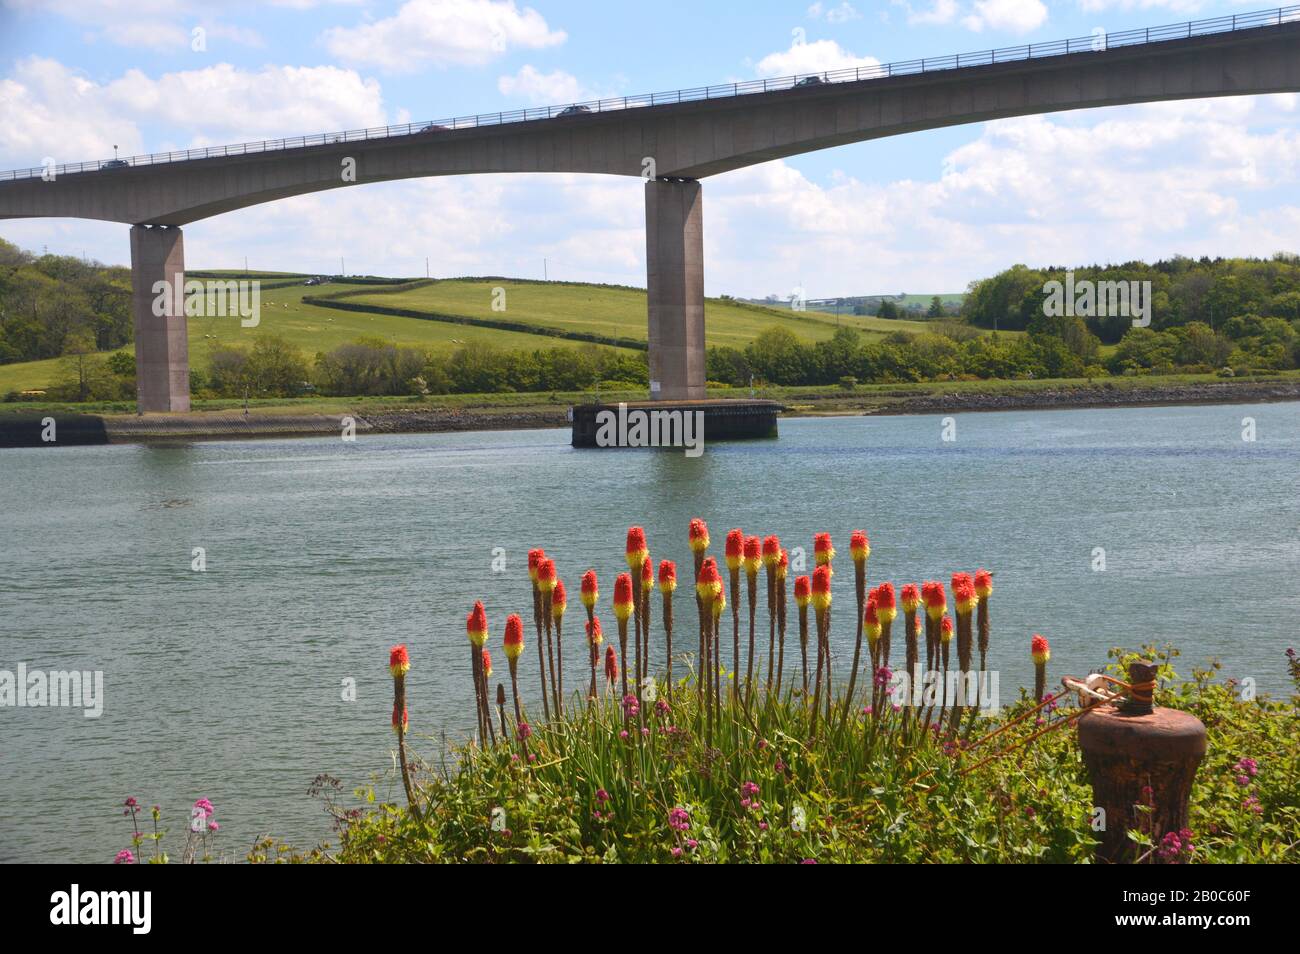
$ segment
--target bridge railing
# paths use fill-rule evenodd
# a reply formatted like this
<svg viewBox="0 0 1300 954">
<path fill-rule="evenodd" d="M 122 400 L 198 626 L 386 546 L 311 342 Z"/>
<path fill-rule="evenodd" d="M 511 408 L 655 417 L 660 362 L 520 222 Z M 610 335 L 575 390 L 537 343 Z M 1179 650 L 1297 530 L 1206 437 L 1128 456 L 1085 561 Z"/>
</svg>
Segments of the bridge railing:
<svg viewBox="0 0 1300 954">
<path fill-rule="evenodd" d="M 502 111 L 430 121 L 165 152 L 123 158 L 0 171 L 0 181 L 57 176 L 129 166 L 133 167 L 279 151 L 331 144 L 435 134 L 448 131 L 741 96 L 835 83 L 855 82 L 1151 44 L 1208 35 L 1300 23 L 1300 4 L 1266 10 L 1111 33 L 1098 32 L 1086 37 L 1022 45 L 975 52 L 848 68 L 830 71 L 596 100 L 587 102 Z"/>
</svg>

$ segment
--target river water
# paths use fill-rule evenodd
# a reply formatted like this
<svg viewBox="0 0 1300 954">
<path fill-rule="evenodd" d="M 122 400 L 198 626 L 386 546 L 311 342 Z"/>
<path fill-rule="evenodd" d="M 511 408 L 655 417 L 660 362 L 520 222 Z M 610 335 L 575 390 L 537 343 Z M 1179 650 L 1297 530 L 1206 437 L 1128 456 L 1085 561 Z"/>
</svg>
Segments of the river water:
<svg viewBox="0 0 1300 954">
<path fill-rule="evenodd" d="M 717 554 L 732 525 L 810 550 L 813 532 L 829 529 L 837 547 L 835 647 L 842 673 L 853 638 L 849 531 L 865 527 L 873 541 L 868 578 L 901 584 L 983 566 L 994 570 L 992 668 L 1000 671 L 1003 702 L 1032 681 L 1028 637 L 1040 631 L 1052 640 L 1051 678 L 1104 665 L 1109 646 L 1171 641 L 1181 647 L 1183 671 L 1211 656 L 1268 692 L 1286 692 L 1284 650 L 1295 642 L 1300 591 L 1300 404 L 959 414 L 954 441 L 943 441 L 940 416 L 783 420 L 780 440 L 711 445 L 699 459 L 668 451 L 573 450 L 560 430 L 139 446 L 0 451 L 0 670 L 102 670 L 104 713 L 94 720 L 71 708 L 0 708 L 0 861 L 105 861 L 131 842 L 120 804 L 129 795 L 163 808 L 171 854 L 178 856 L 190 803 L 203 796 L 215 803 L 223 848 L 241 858 L 255 836 L 268 831 L 305 847 L 329 836 L 327 820 L 305 791 L 317 773 L 332 773 L 349 789 L 378 776 L 381 794 L 401 791 L 391 781 L 389 645 L 410 646 L 409 706 L 416 749 L 435 757 L 442 732 L 459 738 L 473 722 L 464 616 L 477 597 L 487 604 L 498 680 L 506 671 L 499 639 L 507 612 L 524 614 L 529 645 L 521 663 L 523 695 L 539 709 L 525 551 L 544 545 L 572 593 L 565 654 L 566 688 L 586 685 L 577 579 L 590 566 L 600 573 L 606 632 L 615 633 L 610 601 L 628 524 L 644 524 L 653 556 L 690 564 L 685 532 L 691 516 L 708 520 Z M 694 614 L 686 587 L 679 594 L 679 646 Z M 1242 440 L 1246 418 L 1253 419 L 1256 440 Z M 345 680 L 355 680 L 356 701 L 345 701 Z M 194 570 L 195 548 L 202 548 L 207 569 Z"/>
</svg>

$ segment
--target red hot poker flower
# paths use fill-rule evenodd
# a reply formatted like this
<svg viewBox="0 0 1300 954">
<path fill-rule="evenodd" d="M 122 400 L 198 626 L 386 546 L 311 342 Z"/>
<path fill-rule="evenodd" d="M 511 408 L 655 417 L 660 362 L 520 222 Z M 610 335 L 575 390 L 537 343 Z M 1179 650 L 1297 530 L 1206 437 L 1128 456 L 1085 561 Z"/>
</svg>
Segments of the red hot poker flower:
<svg viewBox="0 0 1300 954">
<path fill-rule="evenodd" d="M 662 592 L 667 593 L 671 593 L 676 589 L 677 583 L 675 564 L 671 561 L 667 560 L 662 560 L 659 565 L 659 587 Z"/>
<path fill-rule="evenodd" d="M 546 558 L 540 561 L 537 567 L 537 573 L 536 578 L 539 589 L 544 593 L 552 591 L 556 585 L 557 581 L 556 569 L 553 560 Z"/>
<path fill-rule="evenodd" d="M 781 549 L 777 561 L 775 574 L 777 580 L 784 581 L 788 574 L 788 553 L 783 549 Z"/>
<path fill-rule="evenodd" d="M 690 522 L 688 534 L 690 547 L 695 553 L 708 549 L 710 541 L 707 525 L 701 518 L 693 518 Z"/>
<path fill-rule="evenodd" d="M 953 634 L 953 623 L 950 616 L 944 615 L 941 622 L 940 635 L 941 642 L 946 643 L 951 641 Z"/>
<path fill-rule="evenodd" d="M 409 713 L 406 707 L 401 707 L 400 716 L 398 707 L 395 703 L 392 712 L 392 726 L 395 732 L 402 734 L 406 733 L 409 727 Z"/>
<path fill-rule="evenodd" d="M 926 613 L 932 621 L 938 621 L 947 611 L 946 595 L 942 584 L 936 581 L 928 581 L 922 585 L 921 595 L 926 606 Z"/>
<path fill-rule="evenodd" d="M 641 587 L 643 592 L 648 593 L 654 589 L 655 575 L 653 561 L 647 552 L 646 559 L 642 562 L 641 577 Z"/>
<path fill-rule="evenodd" d="M 897 614 L 895 592 L 893 584 L 889 582 L 883 582 L 873 591 L 876 596 L 879 616 L 882 623 L 892 623 Z"/>
<path fill-rule="evenodd" d="M 794 595 L 796 603 L 800 608 L 807 606 L 811 598 L 811 582 L 809 576 L 796 576 L 794 583 Z"/>
<path fill-rule="evenodd" d="M 832 601 L 831 586 L 831 573 L 829 565 L 824 564 L 815 568 L 812 580 L 812 601 L 815 608 L 819 611 L 823 611 L 829 607 Z"/>
<path fill-rule="evenodd" d="M 484 676 L 485 679 L 491 677 L 493 673 L 491 656 L 489 651 L 486 648 L 482 650 L 482 661 Z"/>
<path fill-rule="evenodd" d="M 1039 634 L 1033 634 L 1031 641 L 1031 653 L 1033 660 L 1036 665 L 1044 665 L 1050 658 L 1050 647 L 1049 642 L 1046 638 Z"/>
<path fill-rule="evenodd" d="M 706 606 L 711 605 L 713 600 L 722 592 L 722 580 L 715 560 L 711 558 L 706 558 L 702 565 L 700 575 L 696 585 L 697 593 Z"/>
<path fill-rule="evenodd" d="M 612 645 L 606 648 L 604 667 L 604 673 L 608 683 L 613 684 L 618 678 L 619 669 L 617 655 Z"/>
<path fill-rule="evenodd" d="M 744 567 L 747 575 L 752 576 L 756 574 L 762 560 L 761 553 L 761 540 L 756 536 L 746 537 L 744 544 Z"/>
<path fill-rule="evenodd" d="M 530 578 L 536 583 L 539 564 L 546 558 L 544 550 L 540 548 L 528 550 L 528 565 Z"/>
<path fill-rule="evenodd" d="M 870 554 L 870 546 L 868 537 L 865 531 L 859 530 L 854 530 L 851 536 L 850 550 L 852 558 L 855 563 L 861 563 L 867 560 Z"/>
<path fill-rule="evenodd" d="M 615 582 L 614 599 L 614 611 L 617 619 L 624 622 L 631 616 L 634 606 L 632 580 L 630 574 L 624 573 L 618 575 Z"/>
<path fill-rule="evenodd" d="M 637 570 L 649 557 L 644 528 L 637 526 L 633 526 L 627 531 L 626 544 L 626 560 L 630 569 Z"/>
<path fill-rule="evenodd" d="M 506 621 L 504 640 L 504 648 L 507 657 L 512 663 L 519 658 L 524 648 L 524 639 L 522 618 L 517 614 L 509 614 Z"/>
<path fill-rule="evenodd" d="M 410 670 L 410 663 L 407 649 L 405 645 L 398 645 L 391 648 L 389 666 L 391 674 L 395 679 L 405 675 Z"/>
<path fill-rule="evenodd" d="M 920 592 L 916 584 L 906 584 L 901 588 L 900 601 L 903 609 L 906 613 L 910 614 L 914 613 L 921 601 Z"/>
<path fill-rule="evenodd" d="M 991 594 L 992 588 L 992 584 L 991 573 L 982 568 L 977 570 L 974 576 L 974 585 L 976 594 L 981 600 L 986 599 Z"/>
<path fill-rule="evenodd" d="M 744 546 L 745 538 L 742 529 L 737 528 L 729 531 L 725 541 L 725 558 L 726 564 L 730 570 L 737 570 L 741 567 L 744 557 Z"/>
<path fill-rule="evenodd" d="M 762 547 L 762 557 L 765 567 L 772 569 L 778 564 L 780 556 L 781 549 L 779 537 L 775 535 L 769 535 L 763 538 Z"/>
<path fill-rule="evenodd" d="M 873 647 L 882 634 L 882 625 L 879 616 L 878 596 L 874 589 L 867 599 L 864 614 L 864 631 Z"/>
<path fill-rule="evenodd" d="M 598 617 L 594 617 L 591 621 L 586 624 L 586 632 L 589 644 L 592 647 L 599 646 L 603 641 L 603 634 L 600 621 Z"/>
<path fill-rule="evenodd" d="M 588 608 L 594 607 L 599 598 L 597 575 L 594 570 L 589 569 L 582 575 L 580 586 L 580 599 L 583 605 Z"/>
<path fill-rule="evenodd" d="M 824 532 L 814 534 L 814 542 L 815 562 L 817 566 L 828 565 L 835 555 L 835 553 L 830 534 Z"/>
<path fill-rule="evenodd" d="M 481 647 L 486 643 L 488 636 L 488 625 L 483 603 L 477 600 L 472 610 L 467 616 L 466 627 L 468 639 L 475 646 Z"/>
<path fill-rule="evenodd" d="M 715 618 L 720 617 L 726 604 L 725 586 L 719 578 L 719 590 L 717 594 L 713 599 L 712 608 Z"/>
<path fill-rule="evenodd" d="M 567 595 L 565 587 L 562 580 L 557 580 L 554 591 L 552 595 L 552 614 L 555 619 L 560 619 L 563 615 L 567 607 Z"/>
</svg>

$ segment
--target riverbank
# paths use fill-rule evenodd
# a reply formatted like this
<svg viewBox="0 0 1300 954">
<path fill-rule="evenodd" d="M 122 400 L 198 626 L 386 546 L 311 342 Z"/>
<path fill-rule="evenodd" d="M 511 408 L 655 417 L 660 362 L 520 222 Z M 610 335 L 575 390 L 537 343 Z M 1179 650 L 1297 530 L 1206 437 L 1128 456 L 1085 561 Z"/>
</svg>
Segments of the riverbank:
<svg viewBox="0 0 1300 954">
<path fill-rule="evenodd" d="M 454 395 L 425 398 L 289 399 L 252 402 L 246 407 L 235 401 L 196 401 L 193 413 L 135 415 L 128 404 L 0 404 L 0 447 L 46 444 L 47 419 L 54 418 L 59 445 L 317 436 L 567 428 L 569 407 L 594 399 L 588 392 L 542 394 Z M 1163 377 L 997 382 L 982 381 L 860 386 L 851 390 L 823 387 L 761 389 L 755 395 L 785 404 L 785 417 L 931 414 L 1081 408 L 1254 403 L 1300 401 L 1300 373 L 1290 372 L 1266 377 L 1223 379 L 1208 375 L 1175 375 Z M 607 393 L 597 396 L 603 403 L 644 400 L 642 393 Z M 710 398 L 749 398 L 747 390 L 711 389 Z"/>
</svg>

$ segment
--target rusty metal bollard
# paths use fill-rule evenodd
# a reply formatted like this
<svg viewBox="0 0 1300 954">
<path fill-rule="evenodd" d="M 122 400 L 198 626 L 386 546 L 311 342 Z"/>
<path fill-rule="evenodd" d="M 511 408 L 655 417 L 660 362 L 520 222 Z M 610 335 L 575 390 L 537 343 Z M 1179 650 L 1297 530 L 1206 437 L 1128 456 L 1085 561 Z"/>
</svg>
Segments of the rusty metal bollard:
<svg viewBox="0 0 1300 954">
<path fill-rule="evenodd" d="M 1123 703 L 1098 705 L 1078 720 L 1078 738 L 1094 792 L 1094 806 L 1104 809 L 1104 828 L 1095 858 L 1099 863 L 1130 863 L 1138 857 L 1138 846 L 1126 837 L 1129 830 L 1146 830 L 1157 845 L 1166 833 L 1187 827 L 1189 797 L 1193 779 L 1206 750 L 1206 729 L 1199 719 L 1183 711 L 1154 707 L 1152 701 L 1157 664 L 1132 662 L 1129 667 L 1129 681 L 1135 690 Z M 1150 812 L 1139 810 L 1139 806 L 1150 806 Z"/>
</svg>

